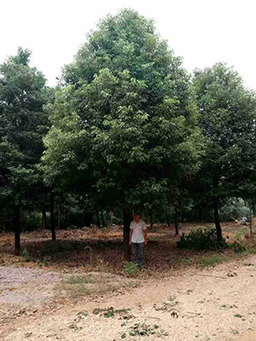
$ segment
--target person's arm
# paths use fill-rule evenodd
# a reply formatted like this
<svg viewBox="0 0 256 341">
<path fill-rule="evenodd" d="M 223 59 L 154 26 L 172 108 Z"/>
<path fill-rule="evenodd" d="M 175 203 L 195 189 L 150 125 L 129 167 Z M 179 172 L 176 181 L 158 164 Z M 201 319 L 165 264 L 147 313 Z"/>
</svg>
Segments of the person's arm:
<svg viewBox="0 0 256 341">
<path fill-rule="evenodd" d="M 131 241 L 133 232 L 133 229 L 130 229 L 129 238 L 129 245 L 131 245 Z"/>
<path fill-rule="evenodd" d="M 143 230 L 144 236 L 144 244 L 147 245 L 147 230 L 145 229 Z"/>
</svg>

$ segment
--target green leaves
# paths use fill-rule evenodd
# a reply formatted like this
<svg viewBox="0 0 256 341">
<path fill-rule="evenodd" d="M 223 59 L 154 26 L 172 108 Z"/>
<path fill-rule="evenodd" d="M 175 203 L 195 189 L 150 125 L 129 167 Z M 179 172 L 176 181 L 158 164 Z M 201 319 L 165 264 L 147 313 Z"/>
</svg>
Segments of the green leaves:
<svg viewBox="0 0 256 341">
<path fill-rule="evenodd" d="M 231 193 L 238 195 L 238 191 L 240 181 L 244 182 L 244 178 L 248 178 L 252 172 L 249 170 L 254 163 L 255 137 L 256 101 L 255 94 L 251 93 L 245 88 L 239 75 L 232 68 L 228 68 L 225 64 L 220 63 L 201 71 L 197 69 L 193 82 L 199 109 L 199 124 L 202 129 L 206 139 L 206 153 L 204 160 L 202 173 L 211 178 L 212 185 L 208 182 L 209 187 L 213 186 L 213 179 L 219 179 L 217 186 L 212 190 L 215 197 L 230 197 Z M 248 157 L 250 154 L 253 159 Z"/>
<path fill-rule="evenodd" d="M 69 186 L 74 184 L 74 178 L 80 185 L 82 177 L 87 183 L 87 188 L 93 198 L 112 206 L 125 201 L 133 205 L 146 205 L 153 200 L 162 200 L 160 193 L 165 196 L 170 186 L 178 185 L 180 179 L 187 171 L 192 172 L 198 169 L 198 163 L 202 147 L 200 132 L 197 126 L 197 110 L 191 93 L 188 74 L 181 68 L 181 61 L 168 48 L 167 43 L 156 34 L 153 23 L 132 10 L 124 10 L 114 16 L 108 16 L 99 23 L 97 30 L 89 34 L 87 41 L 78 52 L 73 63 L 64 68 L 63 76 L 66 86 L 57 90 L 55 104 L 51 107 L 52 114 L 51 118 L 53 125 L 44 141 L 46 149 L 43 159 L 47 181 L 59 186 Z"/>
<path fill-rule="evenodd" d="M 0 200 L 8 200 L 16 205 L 29 201 L 31 196 L 31 188 L 35 187 L 40 181 L 40 175 L 37 168 L 43 149 L 42 137 L 46 133 L 48 121 L 47 116 L 43 111 L 43 106 L 47 101 L 47 96 L 52 92 L 45 87 L 45 79 L 41 73 L 34 68 L 29 68 L 30 51 L 19 48 L 17 56 L 10 57 L 7 61 L 0 66 L 0 171 L 0 185 L 3 189 L 0 194 Z"/>
</svg>

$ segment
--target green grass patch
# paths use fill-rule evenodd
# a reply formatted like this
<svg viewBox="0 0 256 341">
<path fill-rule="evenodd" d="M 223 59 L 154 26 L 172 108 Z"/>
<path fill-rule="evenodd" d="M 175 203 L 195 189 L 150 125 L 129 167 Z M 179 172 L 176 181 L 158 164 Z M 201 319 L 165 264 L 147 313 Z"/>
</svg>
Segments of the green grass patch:
<svg viewBox="0 0 256 341">
<path fill-rule="evenodd" d="M 211 256 L 205 256 L 200 259 L 200 261 L 199 266 L 204 267 L 211 267 L 215 265 L 223 262 L 224 261 L 224 257 L 220 255 L 215 255 Z"/>
<path fill-rule="evenodd" d="M 124 265 L 124 269 L 127 274 L 132 277 L 135 277 L 139 270 L 139 268 L 137 264 L 133 262 L 126 262 Z"/>
<path fill-rule="evenodd" d="M 128 335 L 133 337 L 140 336 L 149 336 L 154 335 L 159 338 L 163 337 L 164 336 L 168 336 L 168 333 L 163 330 L 161 330 L 160 326 L 155 324 L 153 325 L 147 325 L 144 323 L 135 323 L 129 330 Z"/>
<path fill-rule="evenodd" d="M 219 242 L 217 239 L 216 229 L 198 229 L 196 230 L 191 230 L 189 234 L 185 235 L 186 234 L 182 234 L 179 241 L 177 243 L 177 247 L 183 249 L 190 249 L 198 251 L 203 250 L 217 250 L 225 248 L 229 247 L 228 246 L 224 238 Z"/>
<path fill-rule="evenodd" d="M 101 282 L 101 280 L 95 278 L 92 274 L 88 274 L 87 276 L 73 276 L 69 278 L 66 280 L 66 284 L 77 284 L 90 283 Z"/>
<path fill-rule="evenodd" d="M 246 252 L 247 250 L 247 248 L 242 245 L 242 244 L 238 242 L 234 242 L 234 243 L 230 245 L 231 246 L 229 247 L 233 249 L 235 253 L 239 253 Z"/>
<path fill-rule="evenodd" d="M 241 242 L 246 234 L 247 234 L 247 231 L 243 228 L 242 227 L 240 228 L 236 231 L 234 237 L 235 235 L 235 239 Z"/>
<path fill-rule="evenodd" d="M 70 276 L 63 280 L 61 285 L 56 287 L 56 290 L 58 290 L 60 296 L 69 296 L 73 298 L 79 298 L 86 295 L 104 295 L 105 293 L 112 292 L 116 291 L 120 289 L 127 289 L 136 286 L 137 284 L 129 279 L 111 275 L 103 273 L 91 273 L 83 276 L 81 275 Z"/>
<path fill-rule="evenodd" d="M 123 315 L 128 314 L 128 313 L 130 310 L 130 308 L 126 309 L 123 309 L 117 310 L 112 307 L 108 308 L 103 308 L 105 309 L 99 308 L 95 308 L 93 312 L 93 314 L 105 317 L 106 318 L 113 317 L 113 316 L 118 314 L 119 315 Z"/>
<path fill-rule="evenodd" d="M 252 254 L 256 254 L 256 247 L 254 246 L 250 247 L 246 247 L 243 251 L 243 255 L 247 256 L 248 255 Z"/>
</svg>

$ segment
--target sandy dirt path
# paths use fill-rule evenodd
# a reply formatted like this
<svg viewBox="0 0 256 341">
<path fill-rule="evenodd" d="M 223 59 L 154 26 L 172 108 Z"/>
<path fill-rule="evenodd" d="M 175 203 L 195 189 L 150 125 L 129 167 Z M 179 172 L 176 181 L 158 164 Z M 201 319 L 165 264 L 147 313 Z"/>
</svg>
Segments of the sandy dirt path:
<svg viewBox="0 0 256 341">
<path fill-rule="evenodd" d="M 34 313 L 40 301 L 46 299 L 39 294 L 48 290 L 49 301 L 51 297 L 51 290 L 59 279 L 60 275 L 43 271 L 33 273 L 28 284 L 27 293 L 29 302 L 14 304 L 18 296 L 14 296 L 12 303 L 6 302 L 11 296 L 6 294 L 7 282 L 7 269 L 16 272 L 11 268 L 5 268 L 5 274 L 0 267 L 0 286 L 2 282 L 2 290 L 0 296 L 0 316 L 2 320 L 0 324 L 0 339 L 4 341 L 39 340 L 87 341 L 91 340 L 100 341 L 135 340 L 161 340 L 184 341 L 197 340 L 204 341 L 208 340 L 223 341 L 231 340 L 248 341 L 256 340 L 256 256 L 252 256 L 237 263 L 225 263 L 210 269 L 190 269 L 186 271 L 180 271 L 162 280 L 145 280 L 142 285 L 122 294 L 118 293 L 113 295 L 95 299 L 86 299 L 77 303 L 70 303 L 60 305 L 53 311 Z M 8 309 L 16 309 L 23 304 L 28 304 L 30 311 L 28 315 L 21 314 L 6 322 L 8 318 Z M 92 313 L 96 308 L 107 309 L 111 307 L 115 310 L 131 309 L 125 312 L 117 312 L 109 317 L 104 317 L 104 312 L 97 314 Z M 33 269 L 21 269 L 29 272 Z"/>
</svg>

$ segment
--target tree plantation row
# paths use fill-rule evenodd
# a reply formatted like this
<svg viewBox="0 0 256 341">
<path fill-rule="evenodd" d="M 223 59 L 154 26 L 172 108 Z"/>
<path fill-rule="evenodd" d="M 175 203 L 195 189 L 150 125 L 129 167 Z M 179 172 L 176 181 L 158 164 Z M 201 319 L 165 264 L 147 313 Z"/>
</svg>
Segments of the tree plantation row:
<svg viewBox="0 0 256 341">
<path fill-rule="evenodd" d="M 104 226 L 112 222 L 124 224 L 124 257 L 129 260 L 129 227 L 132 211 L 138 211 L 151 221 L 169 222 L 174 219 L 177 228 L 180 219 L 214 219 L 219 242 L 222 238 L 219 211 L 234 198 L 243 198 L 250 207 L 254 207 L 256 148 L 255 128 L 256 112 L 256 93 L 245 88 L 241 78 L 233 69 L 221 62 L 203 70 L 196 70 L 191 76 L 182 66 L 182 59 L 174 55 L 168 44 L 156 32 L 153 22 L 131 10 L 122 10 L 115 16 L 110 15 L 99 22 L 96 30 L 88 34 L 87 40 L 78 51 L 72 63 L 63 67 L 58 86 L 54 89 L 46 86 L 46 80 L 40 71 L 29 66 L 30 51 L 20 48 L 16 56 L 9 57 L 0 67 L 0 227 L 2 231 L 15 231 L 15 250 L 18 255 L 20 251 L 20 231 L 37 228 L 39 216 L 43 227 L 51 226 L 53 241 L 55 237 L 55 227 L 86 226 L 93 224 Z"/>
</svg>

